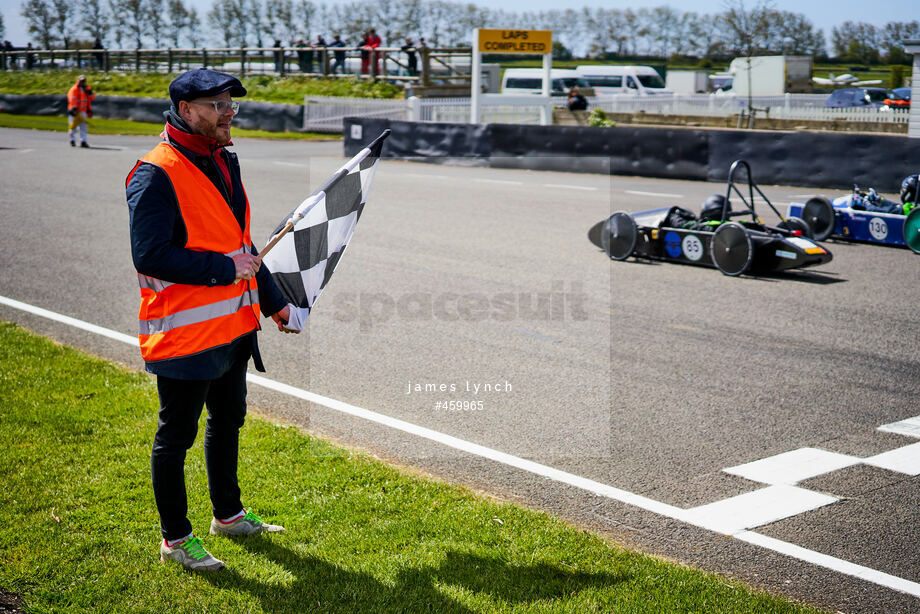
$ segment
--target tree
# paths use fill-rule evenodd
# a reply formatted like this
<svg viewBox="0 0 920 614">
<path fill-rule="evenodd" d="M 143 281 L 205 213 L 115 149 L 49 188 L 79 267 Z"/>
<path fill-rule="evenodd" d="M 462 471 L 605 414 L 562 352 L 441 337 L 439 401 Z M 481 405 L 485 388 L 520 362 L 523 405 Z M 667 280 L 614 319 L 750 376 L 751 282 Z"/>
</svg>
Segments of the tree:
<svg viewBox="0 0 920 614">
<path fill-rule="evenodd" d="M 20 13 L 26 22 L 28 32 L 32 36 L 39 42 L 41 48 L 47 49 L 52 46 L 55 24 L 55 15 L 52 7 L 47 0 L 25 0 L 21 7 Z"/>
<path fill-rule="evenodd" d="M 6 36 L 5 27 L 4 21 L 2 13 L 0 13 L 0 39 L 5 39 Z"/>
<path fill-rule="evenodd" d="M 83 29 L 91 38 L 103 41 L 107 38 L 111 30 L 112 24 L 111 16 L 107 8 L 101 0 L 82 0 L 81 9 L 81 24 Z"/>
<path fill-rule="evenodd" d="M 189 12 L 182 0 L 167 0 L 166 11 L 169 22 L 169 35 L 168 39 L 173 48 L 181 48 L 181 36 L 189 27 Z"/>
<path fill-rule="evenodd" d="M 225 3 L 220 0 L 214 0 L 212 6 L 207 15 L 216 39 L 225 47 L 232 47 L 235 34 L 234 29 L 234 25 L 230 9 Z"/>
<path fill-rule="evenodd" d="M 885 52 L 885 61 L 890 64 L 900 64 L 911 65 L 911 56 L 904 51 L 903 42 L 908 39 L 915 39 L 920 38 L 920 22 L 916 21 L 907 22 L 889 22 L 885 24 L 880 34 L 882 48 Z"/>
<path fill-rule="evenodd" d="M 770 29 L 770 19 L 771 9 L 770 0 L 758 0 L 752 9 L 747 9 L 744 4 L 744 0 L 727 0 L 727 11 L 722 15 L 728 27 L 731 43 L 737 51 L 746 58 L 747 68 L 748 112 L 753 118 L 752 84 L 751 57 L 765 48 Z"/>
<path fill-rule="evenodd" d="M 677 32 L 680 21 L 680 17 L 676 11 L 668 6 L 660 6 L 653 9 L 648 15 L 648 19 L 650 39 L 658 44 L 658 54 L 664 57 L 668 57 L 673 47 L 672 40 Z"/>
<path fill-rule="evenodd" d="M 76 33 L 75 28 L 77 21 L 74 17 L 76 11 L 75 7 L 70 0 L 50 0 L 54 18 L 54 28 L 55 38 L 62 43 L 63 48 L 69 48 L 71 40 Z"/>
<path fill-rule="evenodd" d="M 878 50 L 881 44 L 878 28 L 871 24 L 863 22 L 855 22 L 847 20 L 832 29 L 831 37 L 833 50 L 836 56 L 851 62 L 870 63 L 873 58 L 878 61 Z"/>
<path fill-rule="evenodd" d="M 154 48 L 161 48 L 161 43 L 164 36 L 165 27 L 166 22 L 164 18 L 166 13 L 164 4 L 164 0 L 146 0 L 145 12 L 148 30 L 153 39 Z"/>
<path fill-rule="evenodd" d="M 188 21 L 187 36 L 191 47 L 194 48 L 198 47 L 201 40 L 202 40 L 201 27 L 201 23 L 197 10 L 193 7 L 188 8 Z"/>
<path fill-rule="evenodd" d="M 133 40 L 136 49 L 142 48 L 148 30 L 147 13 L 146 8 L 147 4 L 146 0 L 112 0 L 112 8 L 113 14 L 120 16 L 119 21 L 123 35 Z"/>
</svg>

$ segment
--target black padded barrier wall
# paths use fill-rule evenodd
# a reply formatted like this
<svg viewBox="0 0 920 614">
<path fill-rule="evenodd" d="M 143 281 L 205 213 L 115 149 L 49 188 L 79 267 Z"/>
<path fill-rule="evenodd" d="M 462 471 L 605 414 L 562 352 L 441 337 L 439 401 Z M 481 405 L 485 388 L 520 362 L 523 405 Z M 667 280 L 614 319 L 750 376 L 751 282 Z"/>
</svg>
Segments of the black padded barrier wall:
<svg viewBox="0 0 920 614">
<path fill-rule="evenodd" d="M 447 123 L 424 123 L 356 118 L 345 118 L 344 126 L 345 148 L 345 156 L 353 156 L 366 144 L 370 142 L 385 129 L 389 128 L 393 132 L 383 145 L 382 156 L 387 157 L 442 162 L 478 164 L 485 165 L 490 155 L 489 136 L 492 126 L 482 125 Z M 355 124 L 362 126 L 360 138 L 355 136 L 352 128 Z"/>
<path fill-rule="evenodd" d="M 745 158 L 751 165 L 755 181 L 763 184 L 800 185 L 825 188 L 875 187 L 881 192 L 894 193 L 905 176 L 920 171 L 919 141 L 902 136 L 834 133 L 665 128 L 638 126 L 603 128 L 568 126 L 434 124 L 348 118 L 346 129 L 346 155 L 354 155 L 361 147 L 357 144 L 349 145 L 349 125 L 373 125 L 376 134 L 386 126 L 401 135 L 385 153 L 388 157 L 420 159 L 427 155 L 436 156 L 428 161 L 446 161 L 441 156 L 479 160 L 485 155 L 492 167 L 603 173 L 704 180 L 724 182 L 732 161 Z"/>
<path fill-rule="evenodd" d="M 297 105 L 251 102 L 242 99 L 240 114 L 233 120 L 236 126 L 247 129 L 255 129 L 278 132 L 303 130 L 303 106 Z M 157 123 L 164 121 L 163 112 L 170 108 L 171 101 L 167 98 L 141 98 L 97 95 L 93 103 L 94 116 L 99 117 Z M 56 115 L 66 113 L 66 95 L 38 95 L 28 96 L 0 94 L 0 109 L 6 113 L 41 115 Z"/>
<path fill-rule="evenodd" d="M 491 134 L 491 166 L 584 172 L 608 172 L 618 174 L 705 180 L 707 176 L 708 141 L 705 131 L 695 130 L 630 127 L 601 128 L 582 126 L 540 126 L 493 124 Z M 608 162 L 599 158 L 610 158 Z"/>
<path fill-rule="evenodd" d="M 904 177 L 920 171 L 920 140 L 899 136 L 803 132 L 783 132 L 710 130 L 710 155 L 708 179 L 712 181 L 726 181 L 730 163 L 740 157 L 750 162 L 755 182 L 769 184 L 800 185 L 834 188 L 852 188 L 854 184 L 889 192 L 895 191 Z"/>
</svg>

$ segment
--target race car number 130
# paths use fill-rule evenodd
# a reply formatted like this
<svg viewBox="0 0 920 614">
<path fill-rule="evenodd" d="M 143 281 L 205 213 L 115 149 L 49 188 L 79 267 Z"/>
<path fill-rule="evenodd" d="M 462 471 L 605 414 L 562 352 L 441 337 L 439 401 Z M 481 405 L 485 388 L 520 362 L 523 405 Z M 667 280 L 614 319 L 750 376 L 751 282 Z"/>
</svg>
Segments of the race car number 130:
<svg viewBox="0 0 920 614">
<path fill-rule="evenodd" d="M 883 219 L 878 217 L 874 217 L 869 220 L 868 228 L 870 233 L 873 238 L 879 241 L 885 240 L 888 234 L 888 227 L 886 221 Z"/>
</svg>

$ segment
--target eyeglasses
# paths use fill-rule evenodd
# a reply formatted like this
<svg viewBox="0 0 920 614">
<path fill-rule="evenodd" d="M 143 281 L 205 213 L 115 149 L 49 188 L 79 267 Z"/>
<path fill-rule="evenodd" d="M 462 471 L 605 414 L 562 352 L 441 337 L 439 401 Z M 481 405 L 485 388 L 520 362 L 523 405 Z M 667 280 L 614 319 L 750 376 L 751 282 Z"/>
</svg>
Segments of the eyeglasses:
<svg viewBox="0 0 920 614">
<path fill-rule="evenodd" d="M 210 104 L 219 115 L 222 115 L 226 113 L 228 109 L 231 110 L 234 115 L 238 114 L 240 103 L 236 101 L 229 101 L 219 100 L 217 101 L 189 101 L 193 103 L 204 105 Z"/>
</svg>

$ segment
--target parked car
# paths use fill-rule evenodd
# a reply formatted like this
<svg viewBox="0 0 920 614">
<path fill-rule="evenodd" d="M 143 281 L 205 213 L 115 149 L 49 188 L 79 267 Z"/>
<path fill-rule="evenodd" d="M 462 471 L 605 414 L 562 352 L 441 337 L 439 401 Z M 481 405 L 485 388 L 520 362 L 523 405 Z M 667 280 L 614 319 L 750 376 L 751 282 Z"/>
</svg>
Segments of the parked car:
<svg viewBox="0 0 920 614">
<path fill-rule="evenodd" d="M 891 89 L 892 97 L 885 100 L 885 104 L 894 109 L 910 109 L 911 89 L 912 88 L 906 87 Z"/>
<path fill-rule="evenodd" d="M 885 99 L 890 98 L 891 92 L 885 88 L 865 87 L 851 87 L 836 90 L 829 96 L 825 104 L 826 108 L 870 107 L 873 108 L 880 108 L 885 106 Z"/>
<path fill-rule="evenodd" d="M 540 95 L 542 90 L 544 70 L 539 68 L 525 68 L 521 69 L 508 69 L 503 73 L 501 94 L 529 94 Z M 590 86 L 575 70 L 565 69 L 551 69 L 551 96 L 565 96 L 574 85 L 584 90 L 590 90 Z"/>
<path fill-rule="evenodd" d="M 612 95 L 616 94 L 645 96 L 659 94 L 671 94 L 658 72 L 649 66 L 578 65 L 575 69 L 578 75 L 592 87 L 598 95 Z"/>
<path fill-rule="evenodd" d="M 888 97 L 883 101 L 885 106 L 891 109 L 910 109 L 910 101 L 901 97 L 893 91 L 890 91 Z"/>
</svg>

